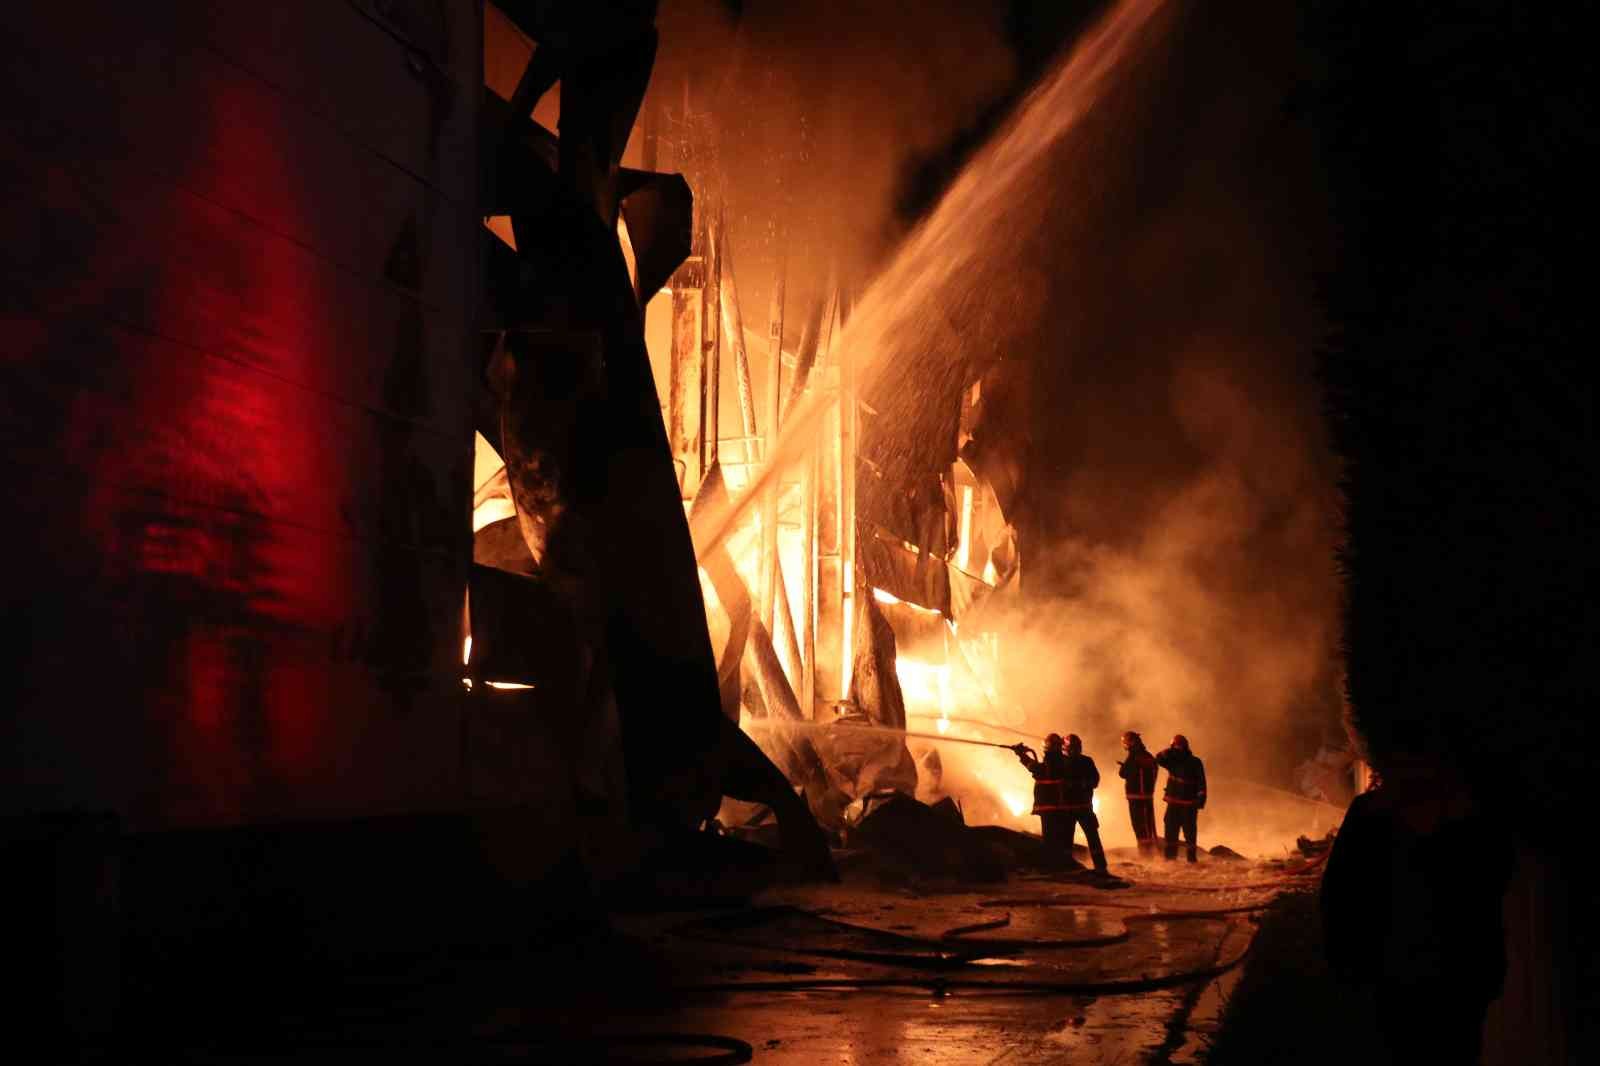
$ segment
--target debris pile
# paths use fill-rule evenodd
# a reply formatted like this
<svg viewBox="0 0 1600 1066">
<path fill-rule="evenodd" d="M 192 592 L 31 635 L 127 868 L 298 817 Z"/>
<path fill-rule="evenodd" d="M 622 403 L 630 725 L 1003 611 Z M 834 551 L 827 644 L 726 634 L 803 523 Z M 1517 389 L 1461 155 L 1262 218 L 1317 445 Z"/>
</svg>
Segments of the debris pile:
<svg viewBox="0 0 1600 1066">
<path fill-rule="evenodd" d="M 1303 835 L 1297 838 L 1297 848 L 1304 855 L 1308 857 L 1316 857 L 1325 853 L 1330 849 L 1337 832 L 1337 829 L 1330 829 L 1322 839 L 1314 839 Z"/>
</svg>

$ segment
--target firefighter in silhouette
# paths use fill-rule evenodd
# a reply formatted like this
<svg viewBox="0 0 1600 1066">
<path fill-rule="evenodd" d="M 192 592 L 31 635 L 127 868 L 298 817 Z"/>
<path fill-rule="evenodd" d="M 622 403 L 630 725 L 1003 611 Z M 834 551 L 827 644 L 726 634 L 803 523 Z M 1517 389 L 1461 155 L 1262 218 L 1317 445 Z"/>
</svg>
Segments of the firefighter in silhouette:
<svg viewBox="0 0 1600 1066">
<path fill-rule="evenodd" d="M 1122 734 L 1122 744 L 1127 754 L 1125 759 L 1119 763 L 1119 775 L 1124 781 L 1131 823 L 1141 855 L 1155 855 L 1159 846 L 1154 813 L 1154 790 L 1158 772 L 1157 760 L 1147 749 L 1138 733 L 1130 730 Z"/>
<path fill-rule="evenodd" d="M 1203 762 L 1192 754 L 1186 736 L 1174 735 L 1171 746 L 1154 756 L 1156 763 L 1168 772 L 1164 796 L 1167 805 L 1164 816 L 1165 844 L 1165 859 L 1176 859 L 1178 836 L 1181 830 L 1185 839 L 1188 862 L 1197 862 L 1197 814 L 1206 804 L 1206 785 Z"/>
<path fill-rule="evenodd" d="M 1093 809 L 1093 793 L 1099 782 L 1099 775 L 1092 759 L 1082 754 L 1081 740 L 1075 735 L 1069 735 L 1065 741 L 1057 733 L 1046 737 L 1044 758 L 1039 760 L 1027 745 L 1019 744 L 1012 747 L 1034 778 L 1034 813 L 1040 816 L 1045 842 L 1070 858 L 1077 825 L 1082 825 L 1095 870 L 1101 873 L 1107 872 L 1107 862 L 1098 831 L 1098 821 Z"/>
</svg>

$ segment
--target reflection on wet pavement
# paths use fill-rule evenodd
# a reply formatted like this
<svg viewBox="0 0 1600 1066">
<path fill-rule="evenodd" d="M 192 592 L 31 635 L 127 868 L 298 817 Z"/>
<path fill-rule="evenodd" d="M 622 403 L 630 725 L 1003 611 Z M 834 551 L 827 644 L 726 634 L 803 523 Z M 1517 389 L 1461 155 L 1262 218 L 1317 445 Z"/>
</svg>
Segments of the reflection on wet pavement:
<svg viewBox="0 0 1600 1066">
<path fill-rule="evenodd" d="M 751 921 L 751 912 L 640 919 L 639 935 L 650 935 L 671 958 L 678 993 L 672 1005 L 612 1012 L 620 1026 L 725 1033 L 751 1042 L 758 1063 L 1066 1063 L 1111 1064 L 1200 1062 L 1254 932 L 1254 913 L 1281 891 L 1295 888 L 1294 870 L 1241 864 L 1145 869 L 1122 863 L 1129 888 L 1104 892 L 1073 878 L 1020 877 L 978 893 L 958 884 L 916 891 L 859 883 L 777 889 L 759 901 L 783 922 Z M 739 928 L 739 937 L 704 938 L 724 920 Z M 956 964 L 930 969 L 928 958 L 955 959 Z M 844 943 L 864 951 L 846 956 L 836 949 Z"/>
</svg>

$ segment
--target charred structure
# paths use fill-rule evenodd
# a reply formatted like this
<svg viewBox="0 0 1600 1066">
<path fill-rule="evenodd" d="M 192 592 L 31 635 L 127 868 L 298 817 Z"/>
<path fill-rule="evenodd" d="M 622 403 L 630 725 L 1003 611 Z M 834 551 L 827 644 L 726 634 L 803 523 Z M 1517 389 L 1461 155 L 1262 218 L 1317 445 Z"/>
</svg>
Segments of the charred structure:
<svg viewBox="0 0 1600 1066">
<path fill-rule="evenodd" d="M 1564 895 L 1583 757 L 1586 524 L 1591 426 L 1556 274 L 1572 204 L 1524 201 L 1577 153 L 1572 83 L 1504 53 L 1499 35 L 1536 55 L 1559 26 L 1508 12 L 1441 29 L 1418 11 L 1213 8 L 1183 0 L 899 5 L 540 0 L 300 0 L 244 6 L 179 1 L 142 8 L 13 5 L 0 15 L 0 253 L 7 289 L 0 395 L 13 493 L 0 749 L 0 902 L 30 986 L 19 1007 L 36 1035 L 88 1056 L 255 1042 L 259 1018 L 301 1055 L 369 1036 L 553 1062 L 601 1059 L 644 1028 L 812 1024 L 780 1059 L 910 1048 L 934 1005 L 1010 1042 L 1027 1007 L 1019 996 L 981 1020 L 960 991 L 1036 992 L 1060 1017 L 1030 1047 L 1154 1048 L 1164 1062 L 1220 1018 L 1261 916 L 1329 875 L 1333 968 L 1349 979 L 1423 959 L 1452 921 L 1474 927 L 1444 970 L 1473 973 L 1464 1048 L 1487 1007 L 1492 1047 L 1560 1060 L 1577 964 L 1549 944 L 1588 943 Z M 1390 860 L 1404 799 L 1478 813 L 1431 867 Z M 801 992 L 860 1028 L 749 1008 L 746 992 Z M 556 994 L 488 1015 L 535 965 L 563 976 Z M 1300 1004 L 1348 1011 L 1325 968 Z M 1458 901 L 1407 922 L 1394 897 Z M 381 986 L 387 1014 L 347 1010 Z"/>
</svg>

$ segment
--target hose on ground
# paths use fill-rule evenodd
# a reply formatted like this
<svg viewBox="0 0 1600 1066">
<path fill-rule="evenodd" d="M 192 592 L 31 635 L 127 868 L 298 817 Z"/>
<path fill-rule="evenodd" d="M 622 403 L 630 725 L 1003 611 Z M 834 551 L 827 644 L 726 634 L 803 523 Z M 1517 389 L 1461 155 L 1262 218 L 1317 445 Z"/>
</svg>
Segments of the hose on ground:
<svg viewBox="0 0 1600 1066">
<path fill-rule="evenodd" d="M 1237 957 L 1215 965 L 1163 976 L 1077 982 L 970 980 L 948 975 L 919 978 L 913 975 L 879 978 L 831 978 L 709 983 L 692 988 L 697 993 L 817 991 L 874 988 L 928 989 L 938 995 L 956 989 L 997 992 L 1109 995 L 1155 991 L 1217 977 L 1237 966 L 1249 954 L 1250 944 Z M 1201 910 L 1146 910 L 1140 905 L 1107 900 L 1073 900 L 1045 898 L 1005 898 L 980 901 L 982 907 L 1025 906 L 1099 906 L 1138 912 L 1124 915 L 1122 921 L 1148 923 L 1208 919 L 1227 919 L 1268 909 L 1272 900 Z M 1159 885 L 1141 882 L 1139 887 L 1202 892 L 1222 892 L 1305 884 L 1309 875 L 1327 860 L 1326 851 L 1277 877 L 1253 882 L 1212 885 Z M 1000 928 L 1010 923 L 1009 917 L 955 928 L 945 933 L 945 943 L 977 946 L 977 942 L 962 940 L 963 934 Z"/>
</svg>

